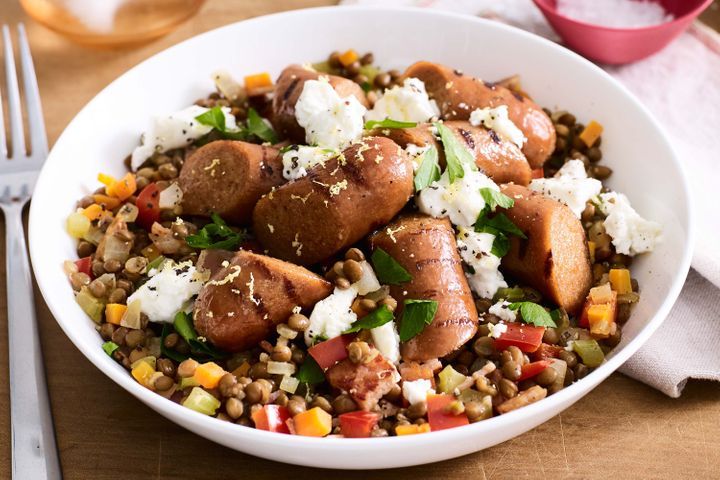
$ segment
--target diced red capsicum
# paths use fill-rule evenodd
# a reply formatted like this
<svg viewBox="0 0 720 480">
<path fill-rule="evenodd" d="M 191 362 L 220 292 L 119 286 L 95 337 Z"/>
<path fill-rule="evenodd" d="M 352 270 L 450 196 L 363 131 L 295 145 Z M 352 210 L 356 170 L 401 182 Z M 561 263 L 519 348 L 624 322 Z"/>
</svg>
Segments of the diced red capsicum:
<svg viewBox="0 0 720 480">
<path fill-rule="evenodd" d="M 339 415 L 339 420 L 341 432 L 344 437 L 351 438 L 365 438 L 370 437 L 371 432 L 379 420 L 379 415 L 373 412 L 359 411 L 355 411 Z"/>
<path fill-rule="evenodd" d="M 521 374 L 516 381 L 521 381 L 526 379 L 531 378 L 537 375 L 547 368 L 551 363 L 545 360 L 540 361 L 532 362 L 533 363 L 524 364 L 521 368 Z"/>
<path fill-rule="evenodd" d="M 538 327 L 516 322 L 506 323 L 508 329 L 499 336 L 495 341 L 495 346 L 498 351 L 502 351 L 510 346 L 516 346 L 522 351 L 528 353 L 535 352 L 540 346 L 545 331 L 545 327 Z"/>
<path fill-rule="evenodd" d="M 159 202 L 160 192 L 156 183 L 150 183 L 141 191 L 137 198 L 136 203 L 138 210 L 138 216 L 135 222 L 149 231 L 154 223 L 160 220 L 160 213 Z"/>
<path fill-rule="evenodd" d="M 78 270 L 78 272 L 87 274 L 91 278 L 93 278 L 91 266 L 92 262 L 91 256 L 87 256 L 79 259 L 74 262 Z"/>
<path fill-rule="evenodd" d="M 252 414 L 252 418 L 255 424 L 255 428 L 272 432 L 290 434 L 290 431 L 286 423 L 287 420 L 291 418 L 289 411 L 286 407 L 270 404 L 272 405 L 266 405 L 256 411 Z"/>
<path fill-rule="evenodd" d="M 345 334 L 319 343 L 309 348 L 308 352 L 323 370 L 325 370 L 331 367 L 348 356 L 347 349 L 347 345 L 352 342 L 356 335 L 352 334 Z"/>
<path fill-rule="evenodd" d="M 542 343 L 539 347 L 531 356 L 534 361 L 547 360 L 553 358 L 558 358 L 560 353 L 564 349 L 561 346 Z"/>
<path fill-rule="evenodd" d="M 442 394 L 434 395 L 432 394 L 427 396 L 427 412 L 428 422 L 432 431 L 437 431 L 445 429 L 459 427 L 470 423 L 465 413 L 454 415 L 446 410 L 449 404 L 455 400 L 454 396 L 447 394 Z"/>
</svg>

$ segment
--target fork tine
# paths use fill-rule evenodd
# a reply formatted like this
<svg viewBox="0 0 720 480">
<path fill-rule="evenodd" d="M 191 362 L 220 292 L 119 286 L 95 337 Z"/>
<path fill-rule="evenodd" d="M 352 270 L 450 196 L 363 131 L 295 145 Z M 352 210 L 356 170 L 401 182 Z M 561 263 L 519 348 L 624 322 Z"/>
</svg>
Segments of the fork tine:
<svg viewBox="0 0 720 480">
<path fill-rule="evenodd" d="M 32 155 L 37 160 L 44 161 L 48 151 L 47 139 L 38 85 L 36 75 L 24 24 L 20 23 L 18 27 L 19 47 L 26 102 L 27 106 L 28 125 L 30 133 L 30 140 Z"/>
<path fill-rule="evenodd" d="M 10 123 L 10 130 L 12 149 L 12 158 L 18 158 L 25 155 L 25 143 L 19 90 L 12 43 L 10 35 L 10 31 L 7 25 L 3 25 L 3 35 L 4 49 L 8 106 L 8 111 Z"/>
</svg>

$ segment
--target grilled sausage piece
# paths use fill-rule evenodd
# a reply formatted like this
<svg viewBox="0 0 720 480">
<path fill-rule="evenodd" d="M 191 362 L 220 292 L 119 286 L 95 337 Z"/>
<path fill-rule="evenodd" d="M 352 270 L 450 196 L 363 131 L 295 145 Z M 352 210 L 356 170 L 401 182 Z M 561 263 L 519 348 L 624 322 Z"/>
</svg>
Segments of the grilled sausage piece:
<svg viewBox="0 0 720 480">
<path fill-rule="evenodd" d="M 254 206 L 260 197 L 285 181 L 282 175 L 282 161 L 277 149 L 239 141 L 222 140 L 209 143 L 195 151 L 185 162 L 179 176 L 179 186 L 183 193 L 182 207 L 184 214 L 207 216 L 214 211 L 226 220 L 241 224 L 249 223 Z"/>
<path fill-rule="evenodd" d="M 448 219 L 440 219 L 419 215 L 403 216 L 371 237 L 372 249 L 381 248 L 391 256 L 413 276 L 411 282 L 390 286 L 390 293 L 398 302 L 397 318 L 402 318 L 403 301 L 407 299 L 434 300 L 438 302 L 438 308 L 432 323 L 426 326 L 420 334 L 401 345 L 401 353 L 404 360 L 421 362 L 447 355 L 472 338 L 477 329 L 478 316 L 457 249 L 454 231 Z"/>
<path fill-rule="evenodd" d="M 514 200 L 514 206 L 505 213 L 529 238 L 525 241 L 512 236 L 509 251 L 502 260 L 503 271 L 515 278 L 534 287 L 569 313 L 574 314 L 579 310 L 592 284 L 591 264 L 585 233 L 579 220 L 567 206 L 524 187 L 513 185 L 503 185 L 500 190 Z"/>
<path fill-rule="evenodd" d="M 283 70 L 276 82 L 272 104 L 272 123 L 276 130 L 284 136 L 297 143 L 305 143 L 305 131 L 297 122 L 295 115 L 295 105 L 303 90 L 305 80 L 315 80 L 323 76 L 327 77 L 330 84 L 342 99 L 351 95 L 356 97 L 365 108 L 369 106 L 365 93 L 357 83 L 345 78 L 313 71 L 298 65 L 290 65 Z"/>
<path fill-rule="evenodd" d="M 414 77 L 423 81 L 430 97 L 435 99 L 445 120 L 468 120 L 473 109 L 489 107 L 493 108 L 502 105 L 507 105 L 509 117 L 525 135 L 527 141 L 522 150 L 532 168 L 540 168 L 554 150 L 556 138 L 555 130 L 551 120 L 538 105 L 531 100 L 513 92 L 502 86 L 491 84 L 441 65 L 425 61 L 420 61 L 408 67 L 404 74 L 404 78 Z"/>
<path fill-rule="evenodd" d="M 362 410 L 368 411 L 377 404 L 380 399 L 391 390 L 397 382 L 394 378 L 396 369 L 382 355 L 378 354 L 368 363 L 355 364 L 350 359 L 346 359 L 331 367 L 326 373 L 327 380 L 333 387 L 348 393 Z"/>
<path fill-rule="evenodd" d="M 215 273 L 202 289 L 195 303 L 194 322 L 199 335 L 206 337 L 210 342 L 220 348 L 230 352 L 246 350 L 255 346 L 274 331 L 275 326 L 285 321 L 292 312 L 294 307 L 309 308 L 332 292 L 332 285 L 322 278 L 299 266 L 240 249 L 235 255 L 228 266 Z"/>
<path fill-rule="evenodd" d="M 353 244 L 375 229 L 386 224 L 404 207 L 413 192 L 413 169 L 411 161 L 400 147 L 389 139 L 380 137 L 369 137 L 345 149 L 340 156 L 312 169 L 307 176 L 286 184 L 264 197 L 258 202 L 253 214 L 254 233 L 259 241 L 273 256 L 304 265 L 314 264 Z"/>
<path fill-rule="evenodd" d="M 458 120 L 444 122 L 445 126 L 451 129 L 459 140 L 470 149 L 475 157 L 475 163 L 485 174 L 497 183 L 508 183 L 512 182 L 522 185 L 528 185 L 531 179 L 532 171 L 525 157 L 519 148 L 511 142 L 500 139 L 492 130 L 473 126 L 467 121 Z M 385 136 L 392 139 L 404 148 L 410 143 L 421 147 L 429 144 L 435 146 L 438 150 L 441 167 L 445 167 L 444 152 L 442 146 L 430 130 L 431 125 L 425 124 L 413 128 L 405 129 L 380 129 Z"/>
</svg>

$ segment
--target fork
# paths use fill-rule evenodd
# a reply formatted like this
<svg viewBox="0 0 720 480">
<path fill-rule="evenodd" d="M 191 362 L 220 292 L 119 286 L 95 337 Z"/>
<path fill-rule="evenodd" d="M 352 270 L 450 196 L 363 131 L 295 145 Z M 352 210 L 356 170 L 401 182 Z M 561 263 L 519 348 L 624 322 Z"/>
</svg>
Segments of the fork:
<svg viewBox="0 0 720 480">
<path fill-rule="evenodd" d="M 12 461 L 12 478 L 16 480 L 38 480 L 62 478 L 56 445 L 33 299 L 32 283 L 22 221 L 22 210 L 30 198 L 39 172 L 47 156 L 48 147 L 36 77 L 24 26 L 18 24 L 19 49 L 31 151 L 26 152 L 21 104 L 10 30 L 6 24 L 2 26 L 7 92 L 7 102 L 11 152 L 6 141 L 1 108 L 0 113 L 0 205 L 6 220 L 7 287 Z"/>
</svg>

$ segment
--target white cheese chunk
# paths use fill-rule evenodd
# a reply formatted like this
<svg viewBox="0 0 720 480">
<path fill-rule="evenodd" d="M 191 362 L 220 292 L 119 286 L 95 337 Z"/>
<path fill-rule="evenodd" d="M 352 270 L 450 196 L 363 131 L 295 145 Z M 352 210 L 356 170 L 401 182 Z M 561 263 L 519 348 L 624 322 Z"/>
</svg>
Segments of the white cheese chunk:
<svg viewBox="0 0 720 480">
<path fill-rule="evenodd" d="M 142 136 L 142 144 L 133 151 L 131 159 L 131 168 L 136 171 L 144 162 L 156 152 L 164 152 L 174 149 L 188 146 L 195 140 L 207 134 L 212 130 L 211 126 L 204 125 L 197 121 L 196 117 L 208 111 L 208 108 L 193 105 L 181 111 L 165 116 L 159 116 L 154 118 L 149 128 Z M 234 131 L 237 127 L 235 118 L 230 112 L 230 108 L 224 106 L 222 110 L 225 116 L 226 129 Z"/>
<path fill-rule="evenodd" d="M 461 257 L 471 271 L 466 273 L 470 287 L 476 294 L 483 298 L 492 298 L 499 288 L 508 287 L 502 274 L 499 270 L 501 259 L 491 253 L 491 251 L 495 236 L 489 233 L 480 233 L 461 227 L 457 236 L 457 246 Z"/>
<path fill-rule="evenodd" d="M 359 295 L 365 295 L 371 292 L 377 291 L 381 288 L 381 284 L 377 278 L 373 269 L 369 262 L 365 261 L 360 262 L 364 272 L 359 280 L 350 286 L 355 289 Z"/>
<path fill-rule="evenodd" d="M 502 322 L 496 324 L 488 323 L 487 325 L 489 332 L 488 336 L 494 338 L 499 338 L 503 333 L 507 332 L 507 325 Z"/>
<path fill-rule="evenodd" d="M 422 155 L 426 152 L 432 147 L 429 143 L 423 147 L 413 144 L 409 144 L 405 147 L 405 151 L 410 158 L 413 162 L 413 167 L 414 171 L 418 170 L 420 166 L 420 162 Z"/>
<path fill-rule="evenodd" d="M 160 271 L 155 271 L 153 275 L 131 295 L 127 299 L 128 304 L 136 300 L 140 300 L 141 312 L 147 315 L 150 321 L 161 323 L 172 323 L 176 313 L 182 309 L 185 303 L 198 293 L 206 280 L 207 276 L 197 271 L 190 261 L 177 264 L 168 260 Z"/>
<path fill-rule="evenodd" d="M 391 321 L 381 326 L 371 329 L 370 331 L 374 345 L 385 359 L 394 364 L 398 363 L 400 359 L 400 339 L 394 321 Z"/>
<path fill-rule="evenodd" d="M 431 381 L 427 379 L 421 379 L 413 381 L 404 381 L 402 387 L 402 392 L 405 399 L 412 405 L 419 403 L 426 402 L 428 394 L 433 394 L 436 392 L 432 387 Z"/>
<path fill-rule="evenodd" d="M 421 212 L 437 218 L 448 217 L 454 225 L 468 227 L 474 224 L 485 206 L 485 202 L 480 192 L 480 188 L 489 188 L 499 191 L 499 187 L 489 178 L 481 172 L 472 170 L 465 165 L 463 178 L 457 178 L 451 185 L 447 171 L 442 174 L 439 180 L 432 183 L 421 191 L 416 197 L 416 203 Z"/>
<path fill-rule="evenodd" d="M 331 295 L 316 303 L 309 318 L 310 324 L 308 328 L 305 332 L 305 339 L 307 346 L 312 345 L 316 337 L 321 336 L 331 339 L 340 335 L 349 328 L 357 319 L 357 315 L 351 310 L 351 306 L 357 295 L 357 290 L 354 288 L 341 289 L 336 287 Z"/>
<path fill-rule="evenodd" d="M 321 165 L 338 153 L 332 149 L 310 146 L 299 146 L 285 152 L 282 157 L 283 169 L 283 177 L 288 180 L 294 180 L 306 176 L 308 171 L 317 165 Z"/>
<path fill-rule="evenodd" d="M 471 112 L 469 122 L 474 126 L 478 126 L 482 124 L 485 128 L 492 129 L 501 138 L 511 142 L 521 148 L 527 140 L 520 129 L 509 119 L 508 112 L 508 107 L 505 105 L 501 105 L 494 108 L 485 107 L 487 108 L 477 109 Z"/>
<path fill-rule="evenodd" d="M 587 177 L 583 162 L 579 160 L 570 160 L 551 178 L 533 179 L 529 185 L 530 189 L 562 203 L 568 206 L 579 219 L 589 199 L 599 194 L 602 188 L 602 184 L 599 180 Z"/>
<path fill-rule="evenodd" d="M 295 116 L 299 125 L 305 129 L 307 142 L 312 145 L 335 149 L 340 149 L 361 138 L 364 125 L 363 116 L 367 109 L 352 95 L 342 99 L 329 83 L 327 77 L 320 77 L 320 80 L 309 80 L 304 83 L 302 91 L 295 106 Z"/>
<path fill-rule="evenodd" d="M 517 318 L 517 314 L 515 310 L 511 310 L 507 307 L 511 304 L 505 300 L 501 300 L 493 305 L 489 308 L 488 312 L 507 322 L 515 322 Z"/>
<path fill-rule="evenodd" d="M 381 98 L 376 101 L 372 109 L 366 113 L 366 120 L 374 120 L 379 121 L 387 119 L 410 122 L 424 122 L 440 115 L 439 108 L 434 100 L 429 99 L 424 83 L 416 78 L 406 78 L 401 86 L 397 85 L 385 91 Z"/>
<path fill-rule="evenodd" d="M 611 238 L 617 252 L 623 254 L 633 256 L 637 254 L 652 251 L 660 239 L 662 231 L 661 225 L 655 222 L 646 220 L 639 215 L 632 207 L 628 199 L 625 195 L 614 192 L 600 194 L 602 212 L 608 215 L 603 223 L 606 231 Z"/>
</svg>

